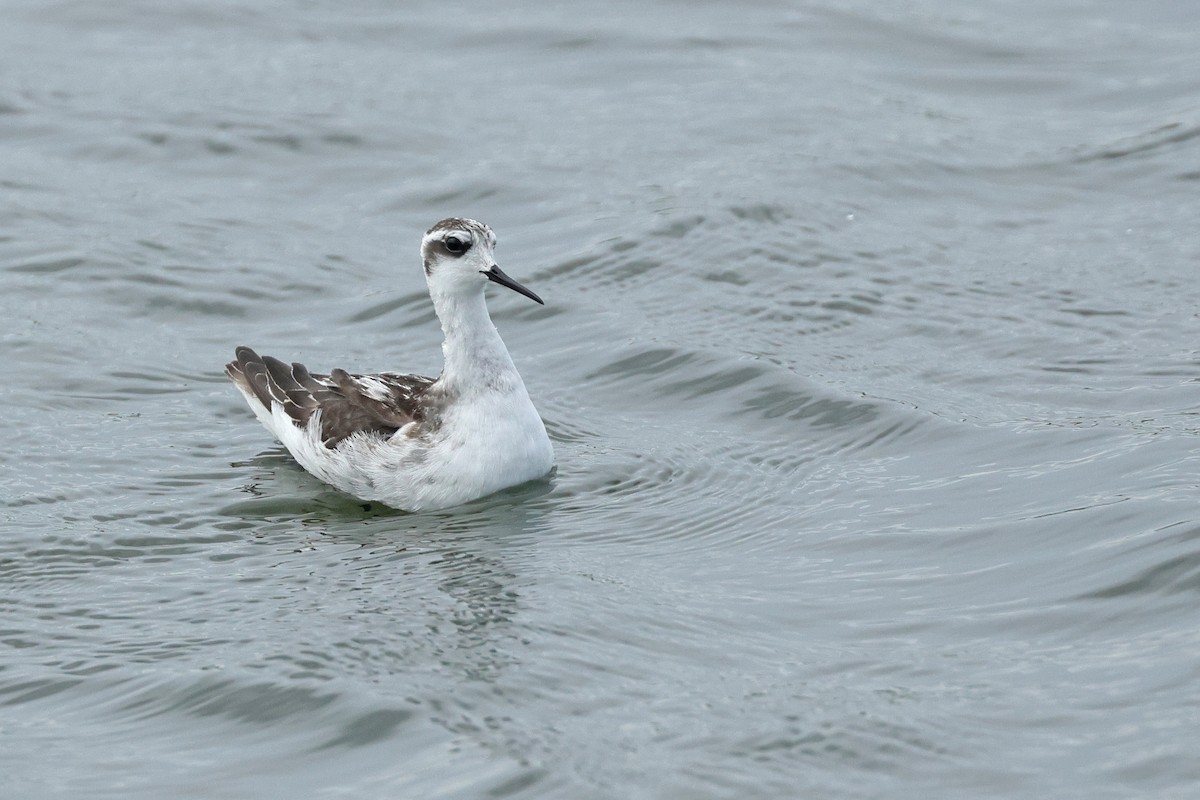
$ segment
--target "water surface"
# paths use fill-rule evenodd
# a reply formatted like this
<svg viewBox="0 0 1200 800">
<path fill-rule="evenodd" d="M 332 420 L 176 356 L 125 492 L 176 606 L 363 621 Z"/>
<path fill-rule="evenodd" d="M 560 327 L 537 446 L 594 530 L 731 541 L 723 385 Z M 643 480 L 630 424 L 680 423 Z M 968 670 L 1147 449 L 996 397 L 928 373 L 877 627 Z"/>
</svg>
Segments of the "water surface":
<svg viewBox="0 0 1200 800">
<path fill-rule="evenodd" d="M 1198 401 L 1200 58 L 1191 3 L 831 3 L 532 5 L 228 3 L 8 3 L 0 39 L 0 303 L 7 446 L 0 453 L 0 765 L 7 797 L 576 797 L 1192 797 L 1200 787 Z M 407 515 L 338 495 L 301 471 L 252 418 L 220 370 L 238 343 L 319 369 L 438 371 L 440 339 L 415 253 L 422 231 L 444 215 L 475 216 L 498 231 L 502 267 L 547 299 L 546 308 L 494 291 L 490 307 L 553 437 L 560 465 L 554 478 L 438 514 Z"/>
</svg>

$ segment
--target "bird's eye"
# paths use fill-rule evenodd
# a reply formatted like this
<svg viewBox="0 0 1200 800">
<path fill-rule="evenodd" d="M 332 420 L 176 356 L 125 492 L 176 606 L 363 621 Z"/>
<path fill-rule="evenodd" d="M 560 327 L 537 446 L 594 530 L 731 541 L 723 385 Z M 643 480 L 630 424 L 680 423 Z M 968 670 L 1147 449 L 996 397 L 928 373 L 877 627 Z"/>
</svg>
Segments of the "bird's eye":
<svg viewBox="0 0 1200 800">
<path fill-rule="evenodd" d="M 456 236 L 449 236 L 444 241 L 445 249 L 452 254 L 458 255 L 466 252 L 470 248 L 470 243 Z"/>
</svg>

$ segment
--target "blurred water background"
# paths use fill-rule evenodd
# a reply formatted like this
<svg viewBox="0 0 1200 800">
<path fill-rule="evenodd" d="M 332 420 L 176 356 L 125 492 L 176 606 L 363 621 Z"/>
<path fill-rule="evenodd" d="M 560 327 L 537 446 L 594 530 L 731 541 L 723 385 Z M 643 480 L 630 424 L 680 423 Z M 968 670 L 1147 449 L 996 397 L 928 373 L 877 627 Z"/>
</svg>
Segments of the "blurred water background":
<svg viewBox="0 0 1200 800">
<path fill-rule="evenodd" d="M 1200 791 L 1200 232 L 1200 21 L 1193 2 L 1089 0 L 516 3 L 6 0 L 0 9 L 0 311 L 4 443 L 0 460 L 0 796 L 7 798 L 732 798 L 1195 797 Z M 550 429 L 560 464 L 556 477 L 444 513 L 411 516 L 344 498 L 301 471 L 251 416 L 220 370 L 237 343 L 325 369 L 438 371 L 440 341 L 416 253 L 422 231 L 449 214 L 480 218 L 498 231 L 500 265 L 547 300 L 545 307 L 493 290 L 491 310 Z"/>
</svg>

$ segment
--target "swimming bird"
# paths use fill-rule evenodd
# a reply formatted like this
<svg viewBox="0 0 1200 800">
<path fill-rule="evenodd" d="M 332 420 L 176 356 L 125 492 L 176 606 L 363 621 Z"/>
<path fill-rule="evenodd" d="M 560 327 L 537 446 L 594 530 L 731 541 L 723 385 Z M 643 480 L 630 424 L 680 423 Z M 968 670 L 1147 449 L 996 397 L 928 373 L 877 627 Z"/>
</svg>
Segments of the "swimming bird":
<svg viewBox="0 0 1200 800">
<path fill-rule="evenodd" d="M 436 379 L 401 373 L 355 374 L 336 368 L 327 375 L 310 373 L 301 363 L 287 363 L 242 346 L 225 370 L 260 422 L 282 443 L 301 466 L 321 480 L 354 497 L 409 511 L 430 511 L 454 506 L 546 475 L 554 466 L 553 450 L 542 421 L 487 310 L 483 288 L 491 281 L 543 304 L 540 297 L 504 273 L 495 262 L 496 236 L 489 227 L 472 219 L 450 218 L 438 222 L 424 234 L 420 249 L 428 290 L 443 331 L 443 370 Z"/>
</svg>

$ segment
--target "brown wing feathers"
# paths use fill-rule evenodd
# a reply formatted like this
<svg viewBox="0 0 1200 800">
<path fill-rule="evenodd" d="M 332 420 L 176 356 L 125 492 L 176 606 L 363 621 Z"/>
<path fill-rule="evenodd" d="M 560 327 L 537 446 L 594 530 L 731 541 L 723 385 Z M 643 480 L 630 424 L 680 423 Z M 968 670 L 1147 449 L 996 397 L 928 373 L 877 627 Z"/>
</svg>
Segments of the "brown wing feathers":
<svg viewBox="0 0 1200 800">
<path fill-rule="evenodd" d="M 294 372 L 294 368 L 270 356 L 264 356 L 261 361 L 266 368 L 268 377 L 268 387 L 271 397 L 282 405 L 286 413 L 298 423 L 305 424 L 319 406 L 319 402 L 312 391 L 301 384 Z"/>
<path fill-rule="evenodd" d="M 409 380 L 408 385 L 398 385 L 387 376 L 353 376 L 341 369 L 334 369 L 329 376 L 348 400 L 380 422 L 392 425 L 397 429 L 420 417 L 419 409 L 414 396 L 412 380 L 425 381 L 417 376 L 398 376 Z"/>
<path fill-rule="evenodd" d="M 260 359 L 254 351 L 245 347 L 239 347 L 236 351 L 237 360 L 227 364 L 225 370 L 228 377 L 238 385 L 255 396 L 265 408 L 270 409 L 271 398 L 266 377 L 266 370 Z"/>
<path fill-rule="evenodd" d="M 268 410 L 277 402 L 298 426 L 305 426 L 317 409 L 321 411 L 321 433 L 324 444 L 331 449 L 353 433 L 372 433 L 389 436 L 405 424 L 421 418 L 420 396 L 433 380 L 417 376 L 388 374 L 375 376 L 355 376 L 337 368 L 329 376 L 313 375 L 300 363 L 287 364 L 269 356 L 261 357 L 247 346 L 236 349 L 236 360 L 226 365 L 226 373 L 234 382 L 249 392 Z"/>
</svg>

